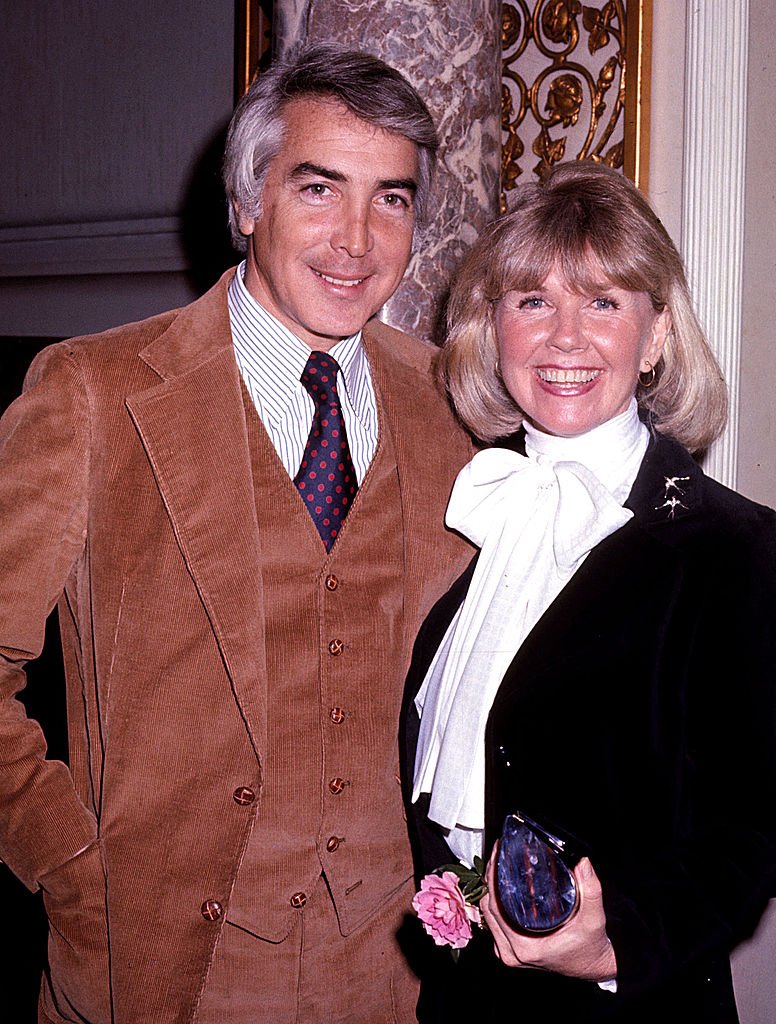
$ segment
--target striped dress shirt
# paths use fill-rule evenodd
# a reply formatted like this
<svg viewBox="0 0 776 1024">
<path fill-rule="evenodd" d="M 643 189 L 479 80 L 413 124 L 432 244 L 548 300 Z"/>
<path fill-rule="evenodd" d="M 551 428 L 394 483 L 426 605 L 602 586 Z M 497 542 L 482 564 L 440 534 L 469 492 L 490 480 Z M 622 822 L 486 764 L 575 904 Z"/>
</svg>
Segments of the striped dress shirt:
<svg viewBox="0 0 776 1024">
<path fill-rule="evenodd" d="M 293 479 L 301 463 L 314 414 L 314 402 L 299 380 L 311 349 L 263 308 L 248 291 L 243 280 L 245 265 L 244 261 L 235 274 L 228 291 L 228 304 L 231 330 L 238 367 L 259 416 L 289 476 Z M 378 435 L 377 405 L 368 363 L 360 331 L 336 344 L 330 351 L 341 367 L 337 382 L 351 455 L 360 485 L 376 450 Z"/>
</svg>

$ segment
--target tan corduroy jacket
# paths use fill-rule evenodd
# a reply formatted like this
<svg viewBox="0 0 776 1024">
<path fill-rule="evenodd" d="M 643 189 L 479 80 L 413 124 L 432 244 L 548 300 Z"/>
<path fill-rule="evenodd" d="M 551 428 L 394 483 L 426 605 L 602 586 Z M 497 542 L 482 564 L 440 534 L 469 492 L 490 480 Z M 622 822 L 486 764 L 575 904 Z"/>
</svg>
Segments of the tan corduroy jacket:
<svg viewBox="0 0 776 1024">
<path fill-rule="evenodd" d="M 227 294 L 231 271 L 200 300 L 181 310 L 46 349 L 31 367 L 24 395 L 11 406 L 0 425 L 0 856 L 30 889 L 43 888 L 52 928 L 51 965 L 80 1014 L 94 1024 L 153 1024 L 191 1021 L 260 801 L 267 712 L 260 545 L 243 398 L 229 332 Z M 364 332 L 373 378 L 393 438 L 405 528 L 404 663 L 422 617 L 471 556 L 466 544 L 443 528 L 444 509 L 455 474 L 470 455 L 469 445 L 431 381 L 434 349 L 375 322 Z M 67 677 L 69 767 L 46 759 L 45 738 L 14 696 L 25 684 L 24 663 L 42 650 L 45 618 L 58 602 Z M 244 788 L 260 795 L 253 803 L 234 797 Z M 70 1020 L 49 1010 L 40 1019 Z"/>
</svg>

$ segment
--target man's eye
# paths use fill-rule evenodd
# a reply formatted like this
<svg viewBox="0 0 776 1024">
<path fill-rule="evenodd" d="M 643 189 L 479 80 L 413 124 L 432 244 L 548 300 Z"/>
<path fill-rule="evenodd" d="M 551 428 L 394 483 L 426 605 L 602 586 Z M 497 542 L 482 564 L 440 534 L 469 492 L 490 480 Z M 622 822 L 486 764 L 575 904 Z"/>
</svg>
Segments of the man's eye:
<svg viewBox="0 0 776 1024">
<path fill-rule="evenodd" d="M 305 186 L 302 191 L 313 196 L 325 196 L 330 190 L 328 185 L 321 183 L 312 183 Z"/>
<path fill-rule="evenodd" d="M 395 208 L 408 208 L 410 204 L 406 198 L 399 194 L 391 193 L 383 196 L 382 199 L 382 203 L 387 206 Z"/>
</svg>

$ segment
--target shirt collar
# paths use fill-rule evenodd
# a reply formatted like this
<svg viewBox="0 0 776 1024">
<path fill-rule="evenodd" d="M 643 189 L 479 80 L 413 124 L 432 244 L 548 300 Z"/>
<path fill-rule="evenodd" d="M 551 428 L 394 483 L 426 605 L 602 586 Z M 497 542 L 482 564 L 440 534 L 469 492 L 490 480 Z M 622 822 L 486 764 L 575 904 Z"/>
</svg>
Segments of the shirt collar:
<svg viewBox="0 0 776 1024">
<path fill-rule="evenodd" d="M 244 260 L 237 269 L 228 290 L 228 305 L 233 341 L 240 369 L 253 378 L 269 416 L 278 421 L 291 403 L 295 394 L 302 388 L 300 378 L 310 353 L 310 348 L 259 303 L 249 292 L 244 282 L 245 264 Z M 369 396 L 364 381 L 369 379 L 368 365 L 362 342 L 362 330 L 332 346 L 330 353 L 341 366 L 340 376 L 354 411 L 361 422 L 367 421 Z"/>
</svg>

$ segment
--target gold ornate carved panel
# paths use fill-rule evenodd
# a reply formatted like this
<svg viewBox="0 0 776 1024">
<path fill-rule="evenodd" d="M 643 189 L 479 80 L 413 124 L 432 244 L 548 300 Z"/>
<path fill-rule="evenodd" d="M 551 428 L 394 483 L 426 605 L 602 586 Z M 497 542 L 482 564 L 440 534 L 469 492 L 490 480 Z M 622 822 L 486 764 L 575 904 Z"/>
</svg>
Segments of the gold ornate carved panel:
<svg viewBox="0 0 776 1024">
<path fill-rule="evenodd" d="M 570 159 L 589 159 L 620 168 L 644 190 L 648 164 L 648 130 L 651 10 L 651 0 L 613 0 L 597 6 L 585 5 L 578 0 L 505 0 L 502 6 L 502 209 L 508 208 L 508 192 L 528 176 L 544 177 L 555 163 Z"/>
</svg>

